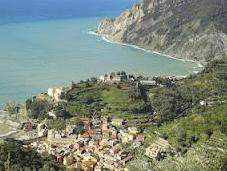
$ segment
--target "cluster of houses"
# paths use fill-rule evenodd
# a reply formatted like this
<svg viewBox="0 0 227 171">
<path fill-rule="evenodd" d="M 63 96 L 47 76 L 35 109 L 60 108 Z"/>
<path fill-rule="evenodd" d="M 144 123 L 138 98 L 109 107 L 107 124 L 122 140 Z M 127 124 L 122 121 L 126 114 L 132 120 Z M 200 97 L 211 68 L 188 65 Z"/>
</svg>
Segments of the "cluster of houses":
<svg viewBox="0 0 227 171">
<path fill-rule="evenodd" d="M 38 137 L 46 137 L 45 140 L 41 139 L 42 140 L 38 139 L 30 144 L 29 146 L 37 150 L 41 154 L 48 154 L 52 156 L 57 162 L 62 163 L 69 169 L 80 170 L 89 170 L 100 171 L 104 169 L 121 171 L 126 169 L 126 163 L 130 161 L 134 156 L 128 151 L 123 148 L 124 144 L 130 143 L 135 148 L 136 148 L 144 143 L 144 134 L 138 131 L 136 127 L 121 128 L 116 127 L 122 124 L 122 119 L 114 119 L 111 121 L 109 121 L 105 118 L 100 119 L 99 117 L 93 115 L 93 118 L 81 118 L 81 122 L 83 126 L 84 130 L 77 134 L 75 132 L 76 126 L 69 126 L 63 131 L 59 131 L 48 129 L 46 124 L 43 122 L 37 125 Z"/>
<path fill-rule="evenodd" d="M 37 138 L 26 146 L 28 146 L 34 149 L 39 153 L 43 155 L 47 154 L 53 157 L 56 161 L 65 165 L 68 169 L 77 170 L 89 170 L 93 171 L 110 170 L 123 171 L 127 170 L 126 163 L 133 159 L 133 154 L 125 149 L 125 144 L 130 144 L 134 149 L 144 144 L 145 137 L 143 132 L 138 131 L 137 127 L 135 127 L 138 123 L 145 124 L 149 121 L 147 119 L 143 120 L 127 121 L 117 118 L 113 118 L 111 121 L 106 118 L 101 118 L 94 114 L 93 114 L 92 118 L 81 118 L 80 120 L 83 130 L 77 131 L 79 130 L 78 125 L 70 125 L 64 130 L 60 131 L 48 128 L 45 119 L 43 122 L 36 124 L 29 122 L 24 123 L 23 129 L 27 132 L 37 129 Z M 169 146 L 168 141 L 160 138 L 158 141 L 150 145 L 145 151 L 146 156 L 154 160 L 159 160 L 163 155 Z M 110 75 L 100 76 L 99 81 L 106 83 L 114 83 L 124 81 L 134 81 L 134 76 L 127 76 L 125 72 L 111 73 Z M 63 88 L 49 88 L 47 94 L 57 103 L 61 101 L 61 96 L 64 91 Z M 137 82 L 137 87 L 152 87 L 159 86 L 155 80 L 141 80 Z M 56 120 L 56 116 L 52 110 L 47 114 Z"/>
<path fill-rule="evenodd" d="M 106 74 L 104 75 L 105 76 L 101 75 L 98 80 L 100 81 L 98 82 L 111 83 L 116 83 L 124 81 L 130 81 L 128 80 L 134 81 L 134 79 L 135 79 L 133 75 L 128 75 L 124 72 L 116 72 L 118 73 L 113 72 L 110 74 Z"/>
<path fill-rule="evenodd" d="M 150 158 L 154 160 L 160 160 L 164 159 L 167 155 L 167 153 L 173 152 L 171 151 L 171 147 L 168 141 L 162 138 L 160 138 L 157 140 L 148 147 L 146 148 L 145 155 Z"/>
</svg>

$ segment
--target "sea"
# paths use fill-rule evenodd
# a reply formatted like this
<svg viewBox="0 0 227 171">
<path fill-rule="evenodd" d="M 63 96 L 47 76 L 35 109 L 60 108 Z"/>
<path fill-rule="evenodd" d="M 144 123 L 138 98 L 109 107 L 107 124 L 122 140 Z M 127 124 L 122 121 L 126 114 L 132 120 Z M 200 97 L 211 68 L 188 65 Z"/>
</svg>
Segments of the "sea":
<svg viewBox="0 0 227 171">
<path fill-rule="evenodd" d="M 118 15 L 124 10 L 128 8 L 137 2 L 136 0 L 37 0 L 0 0 L 0 107 L 2 108 L 7 103 L 13 101 L 20 103 L 24 103 L 26 99 L 40 92 L 46 92 L 49 87 L 64 86 L 70 85 L 72 80 L 75 82 L 114 71 L 125 71 L 130 74 L 150 76 L 163 75 L 163 76 L 184 75 L 188 75 L 194 72 L 198 64 L 190 61 L 182 61 L 170 58 L 164 55 L 154 53 L 142 50 L 138 48 L 132 47 L 110 42 L 94 33 L 97 28 L 100 21 L 107 17 L 113 17 Z"/>
</svg>

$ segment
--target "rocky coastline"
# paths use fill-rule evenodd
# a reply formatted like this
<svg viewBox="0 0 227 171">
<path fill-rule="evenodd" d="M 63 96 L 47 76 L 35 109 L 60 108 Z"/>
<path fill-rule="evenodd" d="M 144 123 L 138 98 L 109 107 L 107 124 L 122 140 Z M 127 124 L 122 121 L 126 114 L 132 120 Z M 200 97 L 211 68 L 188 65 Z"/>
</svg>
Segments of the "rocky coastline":
<svg viewBox="0 0 227 171">
<path fill-rule="evenodd" d="M 130 9 L 125 11 L 118 17 L 113 19 L 107 18 L 101 22 L 97 30 L 98 34 L 103 35 L 113 42 L 118 42 L 135 46 L 148 50 L 161 53 L 175 58 L 189 60 L 197 61 L 204 64 L 212 60 L 222 58 L 227 51 L 227 36 L 224 27 L 227 23 L 225 22 L 227 17 L 225 14 L 226 10 L 221 7 L 227 2 L 217 2 L 213 0 L 206 1 L 202 0 L 202 1 L 195 0 L 191 1 L 187 0 L 181 1 L 175 0 L 170 2 L 166 0 L 162 1 L 152 0 L 144 0 L 139 4 L 135 5 Z M 204 3 L 206 6 L 213 6 L 213 8 L 204 11 Z M 219 10 L 218 14 L 215 13 Z"/>
<path fill-rule="evenodd" d="M 201 71 L 202 68 L 204 68 L 204 65 L 199 61 L 194 60 L 190 59 L 185 59 L 173 56 L 171 56 L 167 54 L 163 53 L 159 51 L 157 51 L 146 49 L 142 47 L 132 44 L 122 42 L 118 41 L 112 39 L 110 35 L 106 34 L 100 34 L 97 32 L 89 31 L 88 34 L 89 34 L 101 37 L 101 39 L 102 39 L 108 43 L 115 44 L 116 44 L 129 47 L 144 51 L 150 53 L 161 55 L 166 57 L 169 58 L 176 60 L 182 61 L 185 62 L 192 62 L 197 64 L 197 67 L 193 68 L 195 69 L 194 73 L 196 73 L 200 71 Z"/>
</svg>

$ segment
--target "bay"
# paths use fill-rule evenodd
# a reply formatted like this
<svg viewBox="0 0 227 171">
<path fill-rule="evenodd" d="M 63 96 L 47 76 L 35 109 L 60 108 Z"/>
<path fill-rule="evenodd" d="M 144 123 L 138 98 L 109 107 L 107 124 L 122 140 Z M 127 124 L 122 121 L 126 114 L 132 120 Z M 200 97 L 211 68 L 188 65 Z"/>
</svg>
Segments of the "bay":
<svg viewBox="0 0 227 171">
<path fill-rule="evenodd" d="M 193 67 L 197 67 L 196 63 L 190 62 L 186 62 L 173 59 L 160 55 L 146 52 L 138 49 L 109 43 L 97 36 L 89 34 L 90 31 L 95 31 L 99 22 L 104 18 L 100 17 L 89 17 L 85 18 L 62 19 L 54 20 L 48 20 L 32 22 L 16 23 L 12 23 L 0 25 L 0 106 L 3 106 L 6 102 L 11 101 L 24 102 L 28 97 L 47 90 L 49 87 L 69 85 L 73 81 L 83 80 L 93 76 L 98 76 L 105 73 L 109 73 L 113 71 L 124 71 L 137 75 L 142 74 L 147 76 L 162 75 L 187 75 L 193 72 Z"/>
</svg>

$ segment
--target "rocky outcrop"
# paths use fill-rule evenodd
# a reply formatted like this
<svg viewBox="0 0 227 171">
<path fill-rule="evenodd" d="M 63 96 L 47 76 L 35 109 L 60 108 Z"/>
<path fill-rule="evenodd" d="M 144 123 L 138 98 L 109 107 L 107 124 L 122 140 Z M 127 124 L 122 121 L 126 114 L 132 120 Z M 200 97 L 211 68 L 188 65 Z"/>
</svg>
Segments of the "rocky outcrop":
<svg viewBox="0 0 227 171">
<path fill-rule="evenodd" d="M 98 28 L 97 33 L 105 35 L 111 40 L 131 44 L 150 50 L 156 51 L 176 57 L 186 59 L 190 59 L 199 61 L 205 63 L 211 60 L 221 58 L 227 51 L 227 0 L 143 0 L 141 3 L 134 6 L 130 9 L 124 12 L 118 17 L 114 19 L 105 19 Z"/>
</svg>

